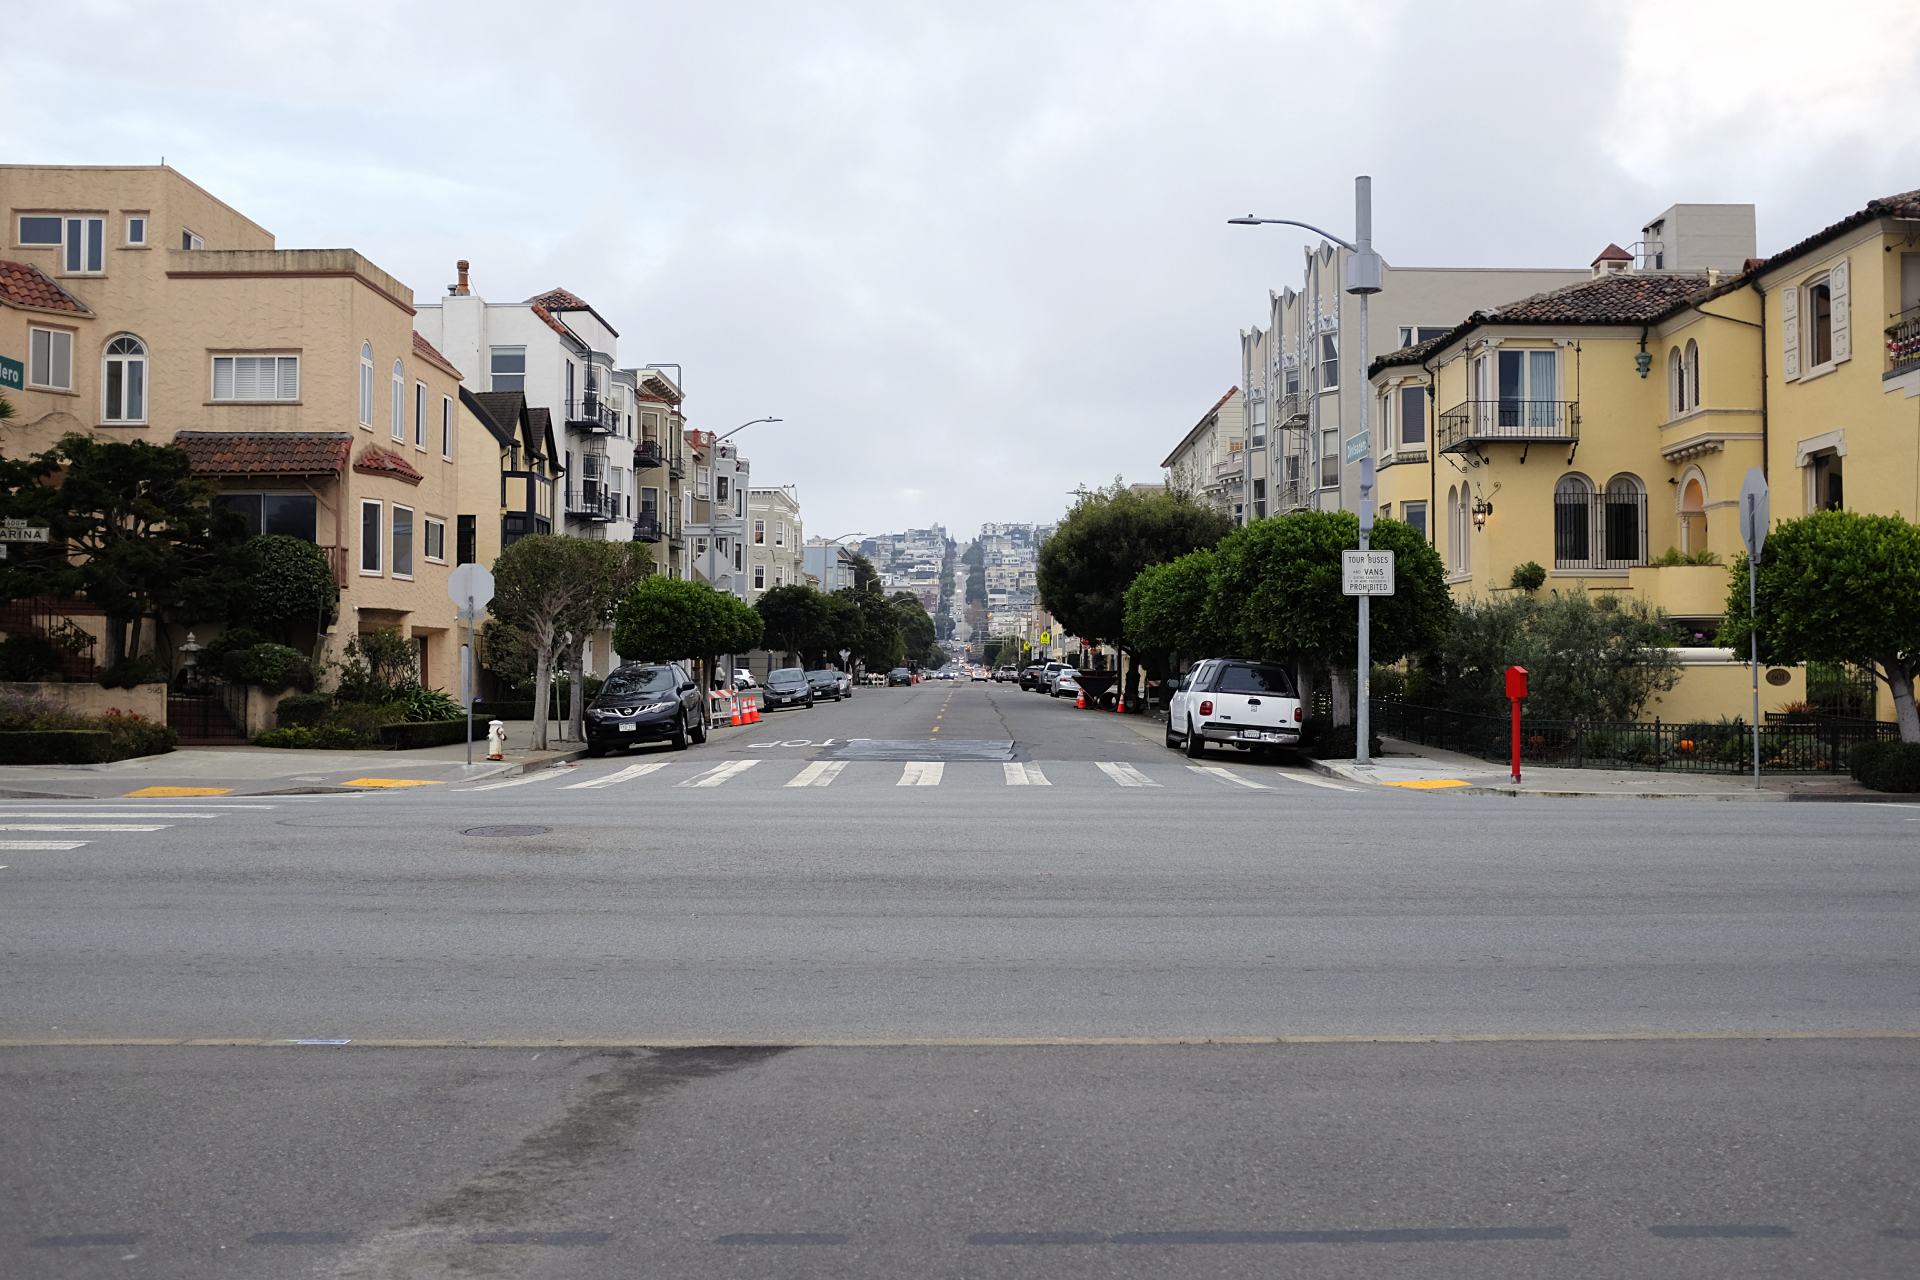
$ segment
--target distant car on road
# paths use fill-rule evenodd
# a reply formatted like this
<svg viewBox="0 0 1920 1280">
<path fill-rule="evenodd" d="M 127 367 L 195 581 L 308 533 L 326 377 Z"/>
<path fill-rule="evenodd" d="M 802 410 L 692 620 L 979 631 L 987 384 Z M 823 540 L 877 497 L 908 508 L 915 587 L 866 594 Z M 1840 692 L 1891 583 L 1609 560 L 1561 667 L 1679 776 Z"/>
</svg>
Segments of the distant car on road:
<svg viewBox="0 0 1920 1280">
<path fill-rule="evenodd" d="M 799 668 L 783 668 L 769 672 L 761 705 L 768 710 L 783 708 L 810 707 L 814 706 L 814 691 L 804 671 Z"/>
<path fill-rule="evenodd" d="M 1062 666 L 1052 675 L 1048 691 L 1051 696 L 1056 698 L 1064 696 L 1078 696 L 1081 691 L 1078 681 L 1079 672 L 1073 667 Z"/>
<path fill-rule="evenodd" d="M 1023 691 L 1043 691 L 1046 676 L 1044 663 L 1035 663 L 1022 668 L 1017 675 L 1017 683 Z"/>
<path fill-rule="evenodd" d="M 705 742 L 707 734 L 703 704 L 698 685 L 691 673 L 677 663 L 660 664 L 627 664 L 610 673 L 584 712 L 588 756 L 597 756 L 641 742 L 669 742 L 675 750 L 683 750 L 692 742 Z"/>
<path fill-rule="evenodd" d="M 1165 742 L 1169 748 L 1182 747 L 1190 758 L 1200 758 L 1208 741 L 1245 750 L 1299 744 L 1304 715 L 1291 674 L 1283 666 L 1239 659 L 1210 659 L 1199 664 L 1170 697 Z"/>
<path fill-rule="evenodd" d="M 911 686 L 914 681 L 912 672 L 907 668 L 898 666 L 887 673 L 886 681 L 888 686 Z"/>
<path fill-rule="evenodd" d="M 1019 673 L 1015 668 L 1010 666 L 1004 666 L 995 670 L 992 677 L 995 683 L 1017 682 Z"/>
<path fill-rule="evenodd" d="M 842 672 L 830 669 L 819 669 L 805 672 L 805 676 L 814 696 L 818 698 L 828 698 L 837 702 L 850 691 L 842 685 Z"/>
<path fill-rule="evenodd" d="M 985 667 L 976 667 L 972 669 L 970 678 L 972 682 L 985 682 L 989 680 L 989 675 Z"/>
<path fill-rule="evenodd" d="M 751 690 L 759 687 L 751 672 L 741 668 L 733 673 L 733 687 L 737 690 Z"/>
</svg>

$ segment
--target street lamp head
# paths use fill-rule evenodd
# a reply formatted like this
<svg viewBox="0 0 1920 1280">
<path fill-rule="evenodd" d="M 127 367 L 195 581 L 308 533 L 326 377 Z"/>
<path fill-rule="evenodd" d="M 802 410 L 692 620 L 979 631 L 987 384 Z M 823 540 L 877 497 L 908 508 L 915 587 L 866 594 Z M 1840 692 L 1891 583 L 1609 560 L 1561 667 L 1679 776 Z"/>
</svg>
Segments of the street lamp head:
<svg viewBox="0 0 1920 1280">
<path fill-rule="evenodd" d="M 1227 220 L 1230 225 L 1245 225 L 1252 226 L 1261 225 L 1262 220 L 1259 218 L 1250 214 L 1243 216 L 1230 218 Z"/>
</svg>

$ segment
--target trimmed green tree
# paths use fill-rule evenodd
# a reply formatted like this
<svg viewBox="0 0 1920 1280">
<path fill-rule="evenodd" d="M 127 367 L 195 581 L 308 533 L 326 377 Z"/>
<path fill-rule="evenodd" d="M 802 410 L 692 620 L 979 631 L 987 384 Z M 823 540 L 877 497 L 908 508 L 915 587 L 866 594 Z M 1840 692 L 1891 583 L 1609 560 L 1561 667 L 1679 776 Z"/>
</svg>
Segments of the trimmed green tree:
<svg viewBox="0 0 1920 1280">
<path fill-rule="evenodd" d="M 298 632 L 319 633 L 332 623 L 337 611 L 339 590 L 325 552 L 315 544 L 299 538 L 281 535 L 259 535 L 248 540 L 243 549 L 249 568 L 247 593 L 236 605 L 237 620 L 253 626 L 285 643 Z"/>
<path fill-rule="evenodd" d="M 1136 494 L 1118 483 L 1110 489 L 1086 493 L 1075 505 L 1040 550 L 1037 567 L 1038 596 L 1064 630 L 1092 643 L 1112 644 L 1132 651 L 1125 629 L 1125 592 L 1142 570 L 1215 545 L 1233 528 L 1230 517 L 1176 493 Z"/>
<path fill-rule="evenodd" d="M 1757 627 L 1762 660 L 1792 662 L 1853 662 L 1871 669 L 1890 691 L 1902 741 L 1920 742 L 1920 712 L 1916 711 L 1914 687 L 1920 672 L 1920 527 L 1898 516 L 1870 515 L 1849 511 L 1826 511 L 1783 522 L 1767 536 L 1757 575 L 1757 615 L 1749 612 L 1746 556 L 1733 565 L 1720 642 L 1744 654 Z"/>
<path fill-rule="evenodd" d="M 1124 622 L 1127 638 L 1150 672 L 1163 675 L 1185 662 L 1221 653 L 1226 645 L 1216 626 L 1212 595 L 1216 556 L 1212 550 L 1198 550 L 1166 563 L 1147 567 L 1134 580 L 1126 592 Z"/>
<path fill-rule="evenodd" d="M 806 653 L 818 647 L 818 640 L 832 615 L 827 596 L 807 584 L 788 584 L 770 588 L 752 606 L 762 619 L 769 649 L 800 656 L 804 665 Z"/>
</svg>

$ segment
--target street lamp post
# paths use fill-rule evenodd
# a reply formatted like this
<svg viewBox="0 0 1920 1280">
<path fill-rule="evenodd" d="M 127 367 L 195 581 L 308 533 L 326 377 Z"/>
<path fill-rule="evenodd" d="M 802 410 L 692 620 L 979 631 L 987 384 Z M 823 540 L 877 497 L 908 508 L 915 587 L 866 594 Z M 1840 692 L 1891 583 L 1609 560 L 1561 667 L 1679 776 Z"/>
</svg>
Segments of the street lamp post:
<svg viewBox="0 0 1920 1280">
<path fill-rule="evenodd" d="M 1355 178 L 1356 229 L 1354 242 L 1348 241 L 1311 224 L 1295 220 L 1247 216 L 1228 219 L 1234 225 L 1288 225 L 1315 232 L 1349 251 L 1344 274 L 1344 290 L 1358 297 L 1360 369 L 1366 371 L 1369 346 L 1369 297 L 1383 289 L 1383 262 L 1372 246 L 1371 177 L 1363 175 Z M 1357 596 L 1358 620 L 1356 690 L 1356 764 L 1367 764 L 1370 759 L 1370 675 L 1371 655 L 1370 596 Z M 1359 550 L 1369 550 L 1374 518 L 1373 490 L 1375 474 L 1369 418 L 1370 393 L 1364 385 L 1359 392 L 1358 428 L 1364 444 L 1360 462 Z"/>
</svg>

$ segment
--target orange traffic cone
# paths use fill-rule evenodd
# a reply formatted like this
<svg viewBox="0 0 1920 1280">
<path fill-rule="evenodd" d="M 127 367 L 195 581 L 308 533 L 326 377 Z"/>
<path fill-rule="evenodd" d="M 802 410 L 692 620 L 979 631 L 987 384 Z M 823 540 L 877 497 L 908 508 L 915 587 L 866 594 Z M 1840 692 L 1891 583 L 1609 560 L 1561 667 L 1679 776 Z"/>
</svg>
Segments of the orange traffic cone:
<svg viewBox="0 0 1920 1280">
<path fill-rule="evenodd" d="M 1075 705 L 1077 709 L 1085 709 L 1086 705 L 1084 690 L 1078 692 Z"/>
<path fill-rule="evenodd" d="M 744 724 L 738 698 L 736 697 L 730 701 L 731 712 L 730 723 L 732 727 L 740 727 Z"/>
<path fill-rule="evenodd" d="M 1124 691 L 1116 695 L 1117 699 L 1115 710 L 1116 714 L 1125 714 L 1126 710 L 1124 699 Z"/>
<path fill-rule="evenodd" d="M 761 713 L 758 699 L 750 696 L 746 704 L 747 724 L 759 724 L 761 720 Z"/>
</svg>

